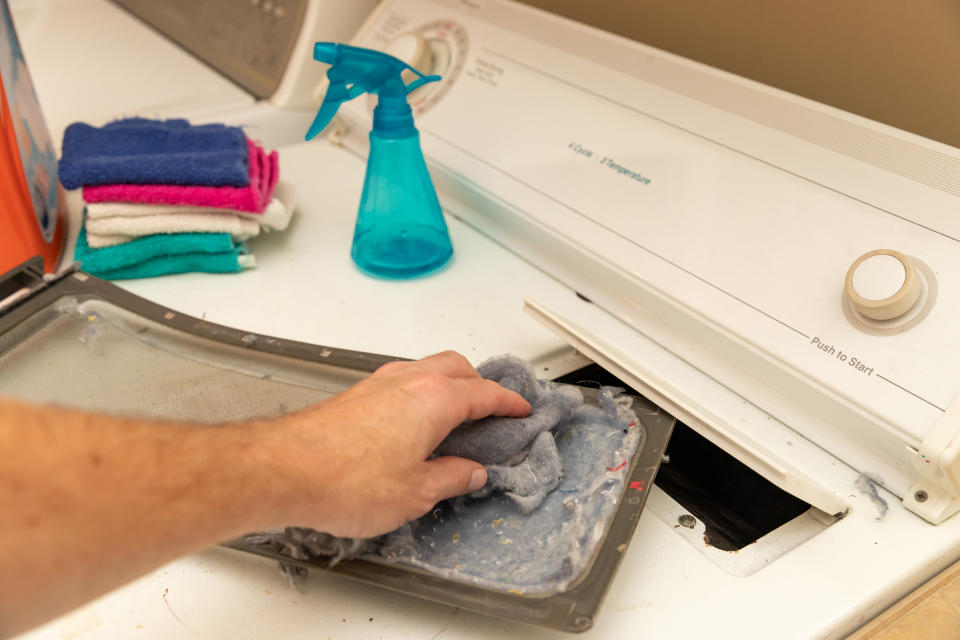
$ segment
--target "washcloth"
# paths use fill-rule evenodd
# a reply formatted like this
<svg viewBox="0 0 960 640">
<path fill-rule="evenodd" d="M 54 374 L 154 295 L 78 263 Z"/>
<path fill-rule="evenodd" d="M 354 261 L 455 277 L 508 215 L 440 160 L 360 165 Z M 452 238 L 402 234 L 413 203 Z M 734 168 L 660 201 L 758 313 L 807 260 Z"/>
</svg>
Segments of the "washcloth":
<svg viewBox="0 0 960 640">
<path fill-rule="evenodd" d="M 208 214 L 204 216 L 161 215 L 153 216 L 120 216 L 98 219 L 89 219 L 85 222 L 89 245 L 93 248 L 102 248 L 128 242 L 135 238 L 158 234 L 205 233 L 228 233 L 235 242 L 242 242 L 259 234 L 260 226 L 254 221 L 243 219 L 235 215 Z"/>
<path fill-rule="evenodd" d="M 142 237 L 114 247 L 95 249 L 89 246 L 85 229 L 81 228 L 73 258 L 80 262 L 82 269 L 95 276 L 111 280 L 141 278 L 180 273 L 193 272 L 224 273 L 236 272 L 255 266 L 254 256 L 246 254 L 245 246 L 234 243 L 228 234 L 189 233 L 174 235 L 164 234 Z"/>
<path fill-rule="evenodd" d="M 287 229 L 295 206 L 294 190 L 290 184 L 282 182 L 278 184 L 270 203 L 262 213 L 258 213 L 228 209 L 159 204 L 138 204 L 119 202 L 101 202 L 88 204 L 86 208 L 88 221 L 113 218 L 149 218 L 154 216 L 201 217 L 212 214 L 223 216 L 235 216 L 255 222 L 265 229 L 281 231 Z"/>
<path fill-rule="evenodd" d="M 194 126 L 185 120 L 169 120 L 165 121 L 132 118 L 113 122 L 99 128 L 83 123 L 73 123 L 65 130 L 59 170 L 60 181 L 68 190 L 88 185 L 135 184 L 159 184 L 229 186 L 242 187 L 249 183 L 249 156 L 246 136 L 240 128 L 216 124 Z"/>
<path fill-rule="evenodd" d="M 248 145 L 248 183 L 244 187 L 226 186 L 185 186 L 173 184 L 113 184 L 84 187 L 83 198 L 87 203 L 102 202 L 117 202 L 180 205 L 240 210 L 259 213 L 263 211 L 271 199 L 279 176 L 278 154 L 274 151 L 268 154 L 258 145 L 249 140 Z"/>
</svg>

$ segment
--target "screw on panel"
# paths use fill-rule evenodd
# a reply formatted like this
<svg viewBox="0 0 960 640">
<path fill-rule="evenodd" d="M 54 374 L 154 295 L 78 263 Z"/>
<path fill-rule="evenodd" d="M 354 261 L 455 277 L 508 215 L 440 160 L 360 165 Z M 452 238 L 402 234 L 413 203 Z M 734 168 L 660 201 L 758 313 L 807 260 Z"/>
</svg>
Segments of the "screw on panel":
<svg viewBox="0 0 960 640">
<path fill-rule="evenodd" d="M 570 626 L 570 630 L 577 631 L 585 631 L 590 629 L 593 624 L 592 616 L 581 615 L 574 618 Z"/>
<path fill-rule="evenodd" d="M 696 518 L 688 514 L 683 514 L 678 519 L 679 524 L 687 528 L 694 528 L 696 524 Z"/>
<path fill-rule="evenodd" d="M 925 502 L 928 498 L 927 492 L 923 490 L 920 490 L 915 493 L 914 497 L 916 502 L 920 503 Z"/>
</svg>

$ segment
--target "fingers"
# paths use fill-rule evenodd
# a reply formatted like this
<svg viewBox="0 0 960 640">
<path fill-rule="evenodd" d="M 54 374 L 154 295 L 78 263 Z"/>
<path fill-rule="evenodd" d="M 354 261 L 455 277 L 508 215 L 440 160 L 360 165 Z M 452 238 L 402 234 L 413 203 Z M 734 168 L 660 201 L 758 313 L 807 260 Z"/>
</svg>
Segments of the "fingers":
<svg viewBox="0 0 960 640">
<path fill-rule="evenodd" d="M 455 390 L 461 413 L 460 422 L 467 420 L 477 420 L 491 415 L 518 418 L 527 416 L 531 409 L 530 404 L 521 396 L 515 392 L 507 389 L 494 381 L 479 379 L 464 379 L 451 381 Z"/>
<path fill-rule="evenodd" d="M 434 427 L 431 444 L 434 448 L 453 429 L 465 420 L 477 420 L 488 416 L 523 417 L 529 414 L 531 407 L 523 397 L 493 381 L 482 379 L 477 372 L 462 355 L 452 351 L 446 351 L 417 361 L 387 363 L 374 374 L 382 383 L 393 384 L 414 402 L 418 411 L 431 418 L 428 422 Z"/>
<path fill-rule="evenodd" d="M 469 493 L 481 489 L 487 482 L 487 473 L 483 466 L 473 461 L 458 457 L 449 456 L 432 459 L 426 463 L 427 470 L 424 480 L 424 485 L 427 489 L 429 499 L 435 504 L 440 501 Z"/>
<path fill-rule="evenodd" d="M 377 370 L 380 375 L 416 371 L 441 375 L 453 378 L 479 378 L 479 374 L 464 356 L 452 350 L 448 350 L 415 361 L 397 362 L 388 363 Z"/>
<path fill-rule="evenodd" d="M 480 378 L 479 374 L 476 370 L 464 356 L 452 350 L 448 350 L 423 358 L 419 362 L 425 370 L 430 372 L 448 376 L 454 378 Z"/>
</svg>

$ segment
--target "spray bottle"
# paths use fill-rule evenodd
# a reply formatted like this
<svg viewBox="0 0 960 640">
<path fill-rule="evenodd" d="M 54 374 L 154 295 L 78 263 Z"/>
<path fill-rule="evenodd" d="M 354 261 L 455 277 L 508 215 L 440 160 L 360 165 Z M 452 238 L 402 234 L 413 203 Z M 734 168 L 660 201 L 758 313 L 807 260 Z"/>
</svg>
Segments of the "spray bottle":
<svg viewBox="0 0 960 640">
<path fill-rule="evenodd" d="M 322 131 L 335 115 L 341 103 L 366 93 L 378 94 L 378 104 L 374 110 L 366 175 L 351 250 L 352 259 L 363 270 L 373 275 L 396 279 L 410 278 L 433 271 L 444 265 L 452 255 L 452 247 L 437 197 L 421 151 L 419 137 L 406 96 L 421 85 L 441 79 L 437 75 L 426 76 L 397 58 L 377 51 L 334 43 L 316 43 L 313 59 L 332 65 L 327 73 L 329 87 L 319 111 L 306 135 L 308 141 Z M 408 69 L 418 77 L 407 86 L 400 76 Z"/>
</svg>

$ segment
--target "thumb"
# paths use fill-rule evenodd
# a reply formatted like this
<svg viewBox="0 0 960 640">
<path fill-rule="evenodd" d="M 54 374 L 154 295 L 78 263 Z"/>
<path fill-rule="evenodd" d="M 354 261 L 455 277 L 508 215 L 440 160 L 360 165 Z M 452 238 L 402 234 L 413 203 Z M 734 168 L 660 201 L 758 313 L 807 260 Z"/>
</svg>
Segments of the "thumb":
<svg viewBox="0 0 960 640">
<path fill-rule="evenodd" d="M 486 484 L 487 476 L 485 468 L 477 462 L 454 456 L 437 457 L 427 462 L 427 471 L 426 484 L 436 492 L 435 498 L 437 502 L 478 490 Z"/>
</svg>

